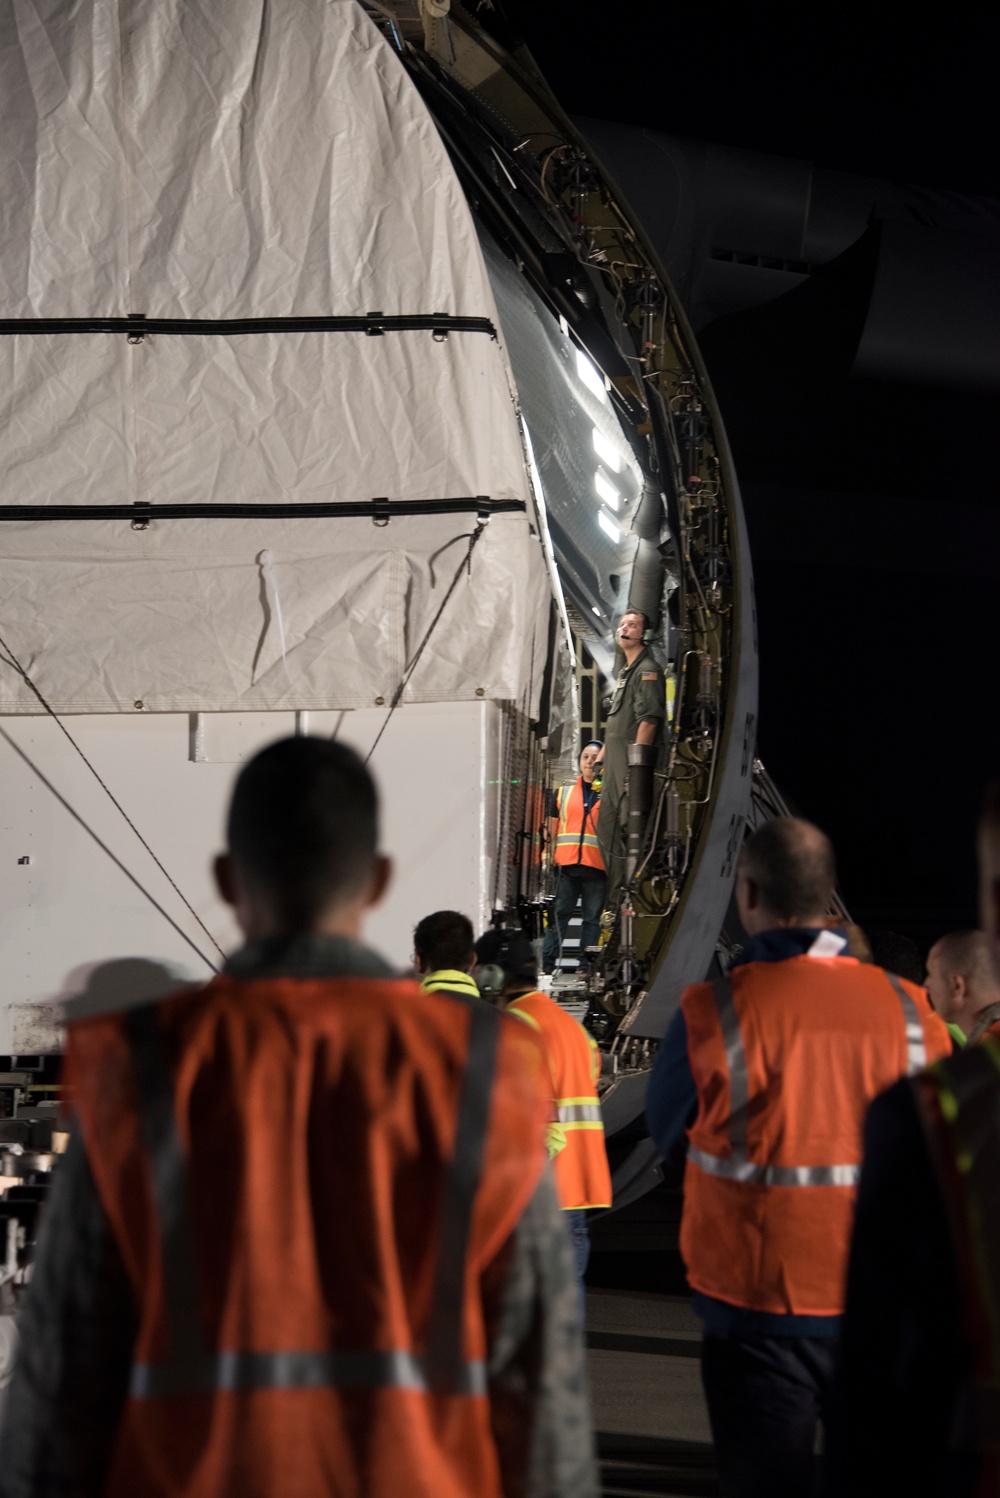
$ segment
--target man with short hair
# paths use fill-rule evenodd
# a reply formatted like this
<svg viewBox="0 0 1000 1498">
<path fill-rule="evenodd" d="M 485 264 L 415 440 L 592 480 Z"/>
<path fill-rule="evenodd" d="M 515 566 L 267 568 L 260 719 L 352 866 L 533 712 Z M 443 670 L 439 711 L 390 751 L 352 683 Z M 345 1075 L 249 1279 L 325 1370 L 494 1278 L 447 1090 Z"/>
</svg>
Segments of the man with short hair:
<svg viewBox="0 0 1000 1498">
<path fill-rule="evenodd" d="M 471 974 L 476 962 L 473 926 L 467 917 L 458 912 L 443 910 L 424 917 L 414 929 L 414 963 L 424 991 L 448 993 L 483 1003 L 480 992 Z"/>
<path fill-rule="evenodd" d="M 947 1032 L 920 987 L 848 955 L 846 932 L 827 925 L 836 879 L 832 844 L 818 828 L 796 818 L 765 822 L 746 842 L 738 864 L 735 899 L 748 942 L 727 977 L 688 986 L 656 1059 L 647 1097 L 649 1131 L 670 1162 L 688 1142 L 681 1241 L 695 1308 L 705 1324 L 702 1369 L 723 1498 L 801 1498 L 813 1492 L 817 1422 L 826 1421 L 857 1179 L 860 1173 L 862 1124 L 869 1101 L 896 1079 L 951 1051 Z"/>
<path fill-rule="evenodd" d="M 960 930 L 945 935 L 936 942 L 928 954 L 925 985 L 934 1008 L 945 1022 L 953 1038 L 960 1047 L 978 1036 L 1000 1017 L 1000 984 L 993 960 L 989 937 L 981 930 Z"/>
<path fill-rule="evenodd" d="M 546 1138 L 553 1161 L 557 1192 L 570 1233 L 578 1279 L 582 1285 L 590 1250 L 586 1211 L 611 1206 L 612 1191 L 600 1105 L 596 1090 L 601 1068 L 600 1055 L 594 1039 L 559 1003 L 537 989 L 538 968 L 532 944 L 522 932 L 490 930 L 475 944 L 479 964 L 499 966 L 503 972 L 503 984 L 498 1003 L 540 1036 L 548 1059 L 551 1081 L 552 1112 Z"/>
<path fill-rule="evenodd" d="M 560 957 L 568 925 L 579 903 L 582 915 L 580 950 L 581 964 L 586 948 L 597 945 L 600 931 L 599 922 L 607 887 L 607 882 L 597 836 L 601 793 L 594 786 L 599 754 L 604 746 L 601 740 L 592 740 L 583 747 L 579 759 L 579 776 L 575 781 L 562 785 L 555 794 L 555 812 L 551 825 L 556 883 L 555 897 L 549 925 L 546 929 L 543 945 L 543 967 L 550 973 Z"/>
<path fill-rule="evenodd" d="M 662 670 L 645 641 L 649 620 L 639 611 L 630 607 L 623 616 L 618 631 L 618 644 L 624 659 L 607 712 L 604 748 L 598 759 L 602 766 L 601 814 L 598 831 L 599 847 L 608 882 L 607 899 L 614 906 L 624 878 L 626 850 L 628 748 L 631 743 L 653 747 L 659 743 L 666 714 L 665 682 Z"/>
<path fill-rule="evenodd" d="M 511 1494 L 594 1495 L 595 1483 L 577 1296 L 541 1137 L 549 1104 L 545 1057 L 534 1036 L 499 1013 L 403 981 L 359 939 L 365 913 L 384 893 L 391 866 L 377 851 L 376 787 L 357 754 L 337 742 L 301 737 L 268 746 L 239 773 L 215 877 L 247 940 L 209 985 L 69 1024 L 67 1058 L 78 1123 L 54 1185 L 27 1303 L 0 1454 L 1 1497 L 323 1498 L 341 1493 L 506 1498 Z"/>
</svg>

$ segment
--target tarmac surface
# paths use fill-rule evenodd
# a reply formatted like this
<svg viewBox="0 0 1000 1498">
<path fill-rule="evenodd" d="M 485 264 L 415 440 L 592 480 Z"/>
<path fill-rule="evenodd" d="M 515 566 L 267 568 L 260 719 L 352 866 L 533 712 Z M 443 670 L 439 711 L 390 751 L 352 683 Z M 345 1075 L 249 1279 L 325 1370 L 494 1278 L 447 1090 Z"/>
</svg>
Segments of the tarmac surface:
<svg viewBox="0 0 1000 1498">
<path fill-rule="evenodd" d="M 717 1490 L 708 1418 L 701 1387 L 699 1362 L 701 1329 L 686 1296 L 634 1290 L 589 1289 L 587 1295 L 587 1340 L 593 1412 L 601 1470 L 602 1492 L 608 1498 L 649 1498 L 654 1495 L 715 1495 Z"/>
</svg>

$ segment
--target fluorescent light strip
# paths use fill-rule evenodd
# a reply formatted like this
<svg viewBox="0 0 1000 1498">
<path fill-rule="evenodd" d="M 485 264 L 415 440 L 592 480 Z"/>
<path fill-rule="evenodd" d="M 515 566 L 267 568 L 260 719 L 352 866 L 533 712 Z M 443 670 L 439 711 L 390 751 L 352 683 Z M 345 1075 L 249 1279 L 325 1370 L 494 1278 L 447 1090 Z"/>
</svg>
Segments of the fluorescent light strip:
<svg viewBox="0 0 1000 1498">
<path fill-rule="evenodd" d="M 594 484 L 596 492 L 600 497 L 612 510 L 617 511 L 619 508 L 621 497 L 619 493 L 604 475 L 599 470 L 595 475 Z"/>
<path fill-rule="evenodd" d="M 594 450 L 605 466 L 612 472 L 616 473 L 621 470 L 622 463 L 621 454 L 614 444 L 605 437 L 598 428 L 594 426 L 592 439 Z"/>
<path fill-rule="evenodd" d="M 598 514 L 598 522 L 601 527 L 614 543 L 619 543 L 621 538 L 621 533 L 619 527 L 602 510 Z"/>
<path fill-rule="evenodd" d="M 592 362 L 581 350 L 576 349 L 576 364 L 577 374 L 582 383 L 594 394 L 603 400 L 607 400 L 604 379 Z"/>
</svg>

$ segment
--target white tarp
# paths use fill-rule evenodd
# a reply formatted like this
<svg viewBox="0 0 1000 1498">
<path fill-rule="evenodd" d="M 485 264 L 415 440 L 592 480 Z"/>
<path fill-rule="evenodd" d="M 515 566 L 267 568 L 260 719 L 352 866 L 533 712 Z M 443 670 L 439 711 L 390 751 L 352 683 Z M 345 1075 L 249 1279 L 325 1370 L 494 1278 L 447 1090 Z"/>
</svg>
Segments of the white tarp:
<svg viewBox="0 0 1000 1498">
<path fill-rule="evenodd" d="M 367 706 L 390 695 L 453 579 L 476 513 L 369 519 L 155 519 L 157 504 L 322 503 L 490 498 L 525 503 L 526 511 L 492 517 L 407 690 L 409 700 L 522 696 L 531 678 L 538 689 L 547 625 L 548 585 L 503 346 L 484 332 L 296 332 L 154 333 L 131 345 L 121 333 L 0 331 L 0 506 L 152 504 L 155 517 L 144 531 L 123 520 L 0 521 L 0 629 L 57 712 Z M 69 7 L 10 0 L 0 7 L 0 319 L 125 317 L 218 319 L 442 314 L 498 320 L 469 210 L 436 130 L 399 60 L 353 0 L 156 0 L 86 0 Z M 0 712 L 38 711 L 37 701 L 9 669 L 0 666 Z"/>
</svg>

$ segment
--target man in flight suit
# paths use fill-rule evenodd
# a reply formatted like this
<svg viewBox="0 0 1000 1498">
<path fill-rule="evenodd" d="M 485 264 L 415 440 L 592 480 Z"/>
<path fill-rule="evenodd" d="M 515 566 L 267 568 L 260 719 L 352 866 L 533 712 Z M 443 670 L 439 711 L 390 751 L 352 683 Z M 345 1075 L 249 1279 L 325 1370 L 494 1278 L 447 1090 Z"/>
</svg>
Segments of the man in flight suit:
<svg viewBox="0 0 1000 1498">
<path fill-rule="evenodd" d="M 601 816 L 597 828 L 601 855 L 608 878 L 608 905 L 613 907 L 623 880 L 626 849 L 625 827 L 627 819 L 627 748 L 632 743 L 655 745 L 659 742 L 666 713 L 664 676 L 662 670 L 643 641 L 648 622 L 641 612 L 629 608 L 623 617 L 618 632 L 618 641 L 624 660 L 608 710 L 603 755 L 603 784 L 601 796 Z"/>
</svg>

